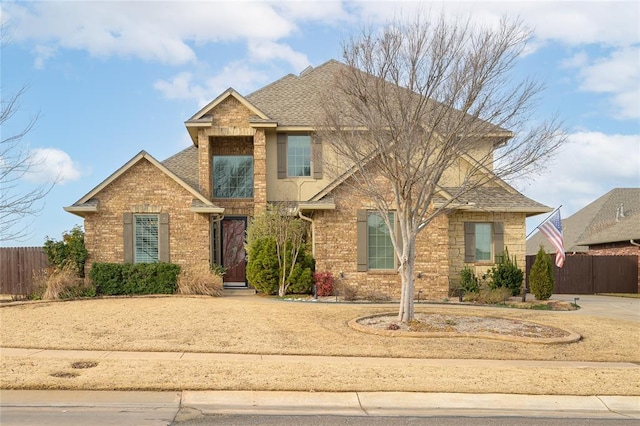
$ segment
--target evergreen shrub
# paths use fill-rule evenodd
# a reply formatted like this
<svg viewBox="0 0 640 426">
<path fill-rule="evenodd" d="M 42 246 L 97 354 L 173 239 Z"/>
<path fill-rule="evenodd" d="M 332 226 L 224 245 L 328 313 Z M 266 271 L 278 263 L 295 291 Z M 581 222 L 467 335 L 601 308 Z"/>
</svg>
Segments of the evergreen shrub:
<svg viewBox="0 0 640 426">
<path fill-rule="evenodd" d="M 554 292 L 554 282 L 553 265 L 551 257 L 548 253 L 547 254 L 541 245 L 529 274 L 529 284 L 531 293 L 535 296 L 537 300 L 548 300 Z"/>
<path fill-rule="evenodd" d="M 177 288 L 177 280 L 181 268 L 173 263 L 159 263 L 120 264 L 110 263 L 94 263 L 89 274 L 98 295 L 123 295 L 146 294 L 173 294 Z"/>
<path fill-rule="evenodd" d="M 518 267 L 515 257 L 512 259 L 509 255 L 508 249 L 506 247 L 504 254 L 497 265 L 493 268 L 491 270 L 490 274 L 492 278 L 491 284 L 491 288 L 506 288 L 510 290 L 513 297 L 521 294 L 524 277 L 523 271 Z"/>
</svg>

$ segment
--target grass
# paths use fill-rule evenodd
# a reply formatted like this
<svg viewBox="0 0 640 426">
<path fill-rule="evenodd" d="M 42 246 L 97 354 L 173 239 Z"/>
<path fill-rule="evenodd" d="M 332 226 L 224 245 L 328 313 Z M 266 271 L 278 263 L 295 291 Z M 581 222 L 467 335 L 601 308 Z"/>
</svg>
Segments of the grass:
<svg viewBox="0 0 640 426">
<path fill-rule="evenodd" d="M 172 296 L 168 297 L 98 299 L 78 301 L 4 304 L 0 307 L 0 323 L 2 327 L 2 347 L 143 351 L 212 352 L 254 354 L 283 354 L 370 357 L 605 361 L 640 362 L 640 332 L 637 323 L 590 317 L 571 312 L 512 310 L 451 305 L 416 305 L 417 312 L 449 314 L 489 315 L 533 321 L 576 331 L 584 337 L 582 341 L 567 345 L 541 345 L 467 338 L 415 339 L 364 334 L 349 328 L 346 322 L 357 317 L 395 311 L 396 305 L 363 305 L 291 302 L 262 297 L 221 298 Z M 571 369 L 534 367 L 438 368 L 400 361 L 391 366 L 384 361 L 361 364 L 353 361 L 321 363 L 312 358 L 304 362 L 288 363 L 272 359 L 258 363 L 231 359 L 227 362 L 147 360 L 81 360 L 85 362 L 99 362 L 94 368 L 72 369 L 69 358 L 1 357 L 0 388 L 101 389 L 222 389 L 348 391 L 371 391 L 496 392 L 550 394 L 605 394 L 640 395 L 640 369 L 619 369 L 613 368 Z M 50 376 L 59 372 L 78 373 L 60 377 Z"/>
</svg>

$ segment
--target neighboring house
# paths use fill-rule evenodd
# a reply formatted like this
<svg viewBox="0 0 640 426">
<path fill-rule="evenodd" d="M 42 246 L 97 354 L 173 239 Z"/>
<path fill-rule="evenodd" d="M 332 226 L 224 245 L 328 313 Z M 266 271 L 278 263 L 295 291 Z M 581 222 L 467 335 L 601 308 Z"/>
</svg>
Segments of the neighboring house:
<svg viewBox="0 0 640 426">
<path fill-rule="evenodd" d="M 331 161 L 332 152 L 314 133 L 314 122 L 319 113 L 318 94 L 332 89 L 333 77 L 346 64 L 330 61 L 316 68 L 309 67 L 298 76 L 288 75 L 244 97 L 230 88 L 184 123 L 194 145 L 160 163 L 144 150 L 75 203 L 64 210 L 84 217 L 85 243 L 89 252 L 88 269 L 95 262 L 144 262 L 167 261 L 187 267 L 202 262 L 222 265 L 228 269 L 223 281 L 226 287 L 246 287 L 244 239 L 249 218 L 264 211 L 269 203 L 288 202 L 295 206 L 295 213 L 311 223 L 313 253 L 317 271 L 330 271 L 336 277 L 364 291 L 399 297 L 400 279 L 390 240 L 370 201 L 355 193 L 347 183 L 349 176 L 332 177 L 323 165 Z M 550 211 L 547 207 L 527 198 L 502 181 L 498 181 L 469 195 L 448 214 L 439 217 L 417 236 L 416 291 L 429 298 L 443 298 L 456 286 L 460 270 L 467 264 L 485 273 L 505 247 L 525 263 L 525 217 Z M 439 199 L 447 199 L 458 183 L 450 177 L 440 188 Z M 490 148 L 478 146 L 479 153 Z M 475 161 L 469 157 L 460 161 Z"/>
<path fill-rule="evenodd" d="M 617 256 L 628 255 L 637 257 L 638 268 L 640 272 L 640 188 L 615 188 L 610 191 L 562 221 L 565 252 L 569 255 Z M 555 253 L 555 249 L 541 233 L 537 232 L 526 242 L 527 255 L 535 255 L 541 244 L 548 253 Z M 640 292 L 640 276 L 637 276 L 638 289 Z"/>
<path fill-rule="evenodd" d="M 640 255 L 640 210 L 640 188 L 615 188 L 562 221 L 565 253 L 570 254 L 576 253 L 599 254 Z M 526 241 L 527 255 L 535 255 L 542 244 L 546 252 L 554 253 L 555 249 L 541 233 L 537 232 Z"/>
</svg>

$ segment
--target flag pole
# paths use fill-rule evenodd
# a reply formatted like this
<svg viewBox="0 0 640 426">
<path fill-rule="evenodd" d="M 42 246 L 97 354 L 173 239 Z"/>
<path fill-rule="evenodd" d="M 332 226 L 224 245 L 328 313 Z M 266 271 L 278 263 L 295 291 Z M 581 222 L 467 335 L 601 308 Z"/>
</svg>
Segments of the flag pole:
<svg viewBox="0 0 640 426">
<path fill-rule="evenodd" d="M 526 239 L 527 239 L 544 223 L 557 211 L 563 206 L 561 204 L 560 206 L 553 210 L 544 220 L 540 222 L 540 224 L 533 229 L 525 238 Z"/>
</svg>

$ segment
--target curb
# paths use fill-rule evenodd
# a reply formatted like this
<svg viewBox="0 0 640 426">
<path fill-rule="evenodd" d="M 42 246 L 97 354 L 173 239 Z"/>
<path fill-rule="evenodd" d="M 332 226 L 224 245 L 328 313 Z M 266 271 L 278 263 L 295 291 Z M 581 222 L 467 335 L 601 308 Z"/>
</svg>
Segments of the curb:
<svg viewBox="0 0 640 426">
<path fill-rule="evenodd" d="M 348 326 L 357 331 L 370 334 L 392 337 L 429 338 L 451 338 L 462 337 L 477 338 L 524 343 L 549 344 L 565 344 L 577 342 L 582 339 L 581 335 L 573 331 L 528 320 L 520 320 L 518 322 L 534 324 L 566 332 L 568 336 L 546 338 L 530 337 L 503 334 L 491 333 L 451 332 L 419 332 L 399 330 L 389 330 L 381 329 L 361 324 L 360 321 L 373 318 L 391 316 L 395 316 L 395 313 L 383 313 L 381 314 L 365 316 L 353 319 L 348 322 Z M 483 318 L 491 318 L 505 320 L 513 320 L 510 318 L 506 318 L 494 316 L 463 315 L 457 314 L 455 316 L 461 316 Z"/>
</svg>

